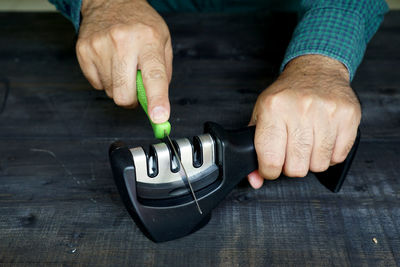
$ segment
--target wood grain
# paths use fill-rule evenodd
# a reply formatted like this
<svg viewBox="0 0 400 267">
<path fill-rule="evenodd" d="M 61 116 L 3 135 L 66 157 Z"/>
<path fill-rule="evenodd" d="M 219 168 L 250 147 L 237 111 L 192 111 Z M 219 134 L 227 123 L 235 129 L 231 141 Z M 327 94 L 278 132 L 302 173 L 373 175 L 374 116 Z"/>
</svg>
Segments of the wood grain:
<svg viewBox="0 0 400 267">
<path fill-rule="evenodd" d="M 125 110 L 117 107 L 101 92 L 92 90 L 81 73 L 74 54 L 75 35 L 72 26 L 60 14 L 0 13 L 0 105 L 0 157 L 0 265 L 48 265 L 175 266 L 265 266 L 272 265 L 303 266 L 400 266 L 400 186 L 399 182 L 400 126 L 400 52 L 400 12 L 391 12 L 370 45 L 353 84 L 363 104 L 362 140 L 357 157 L 341 192 L 335 195 L 324 189 L 312 175 L 304 179 L 283 178 L 267 182 L 261 190 L 252 190 L 246 184 L 236 188 L 214 212 L 210 223 L 199 231 L 185 238 L 156 245 L 143 236 L 125 211 L 113 182 L 107 152 L 109 144 L 116 139 L 122 139 L 134 146 L 152 143 L 152 131 L 142 110 Z M 280 62 L 296 20 L 289 14 L 226 15 L 211 14 L 165 15 L 172 32 L 174 51 L 174 75 L 170 90 L 172 110 L 173 137 L 191 136 L 201 133 L 203 121 L 212 120 L 232 128 L 246 125 L 259 92 L 269 85 L 277 75 Z"/>
</svg>

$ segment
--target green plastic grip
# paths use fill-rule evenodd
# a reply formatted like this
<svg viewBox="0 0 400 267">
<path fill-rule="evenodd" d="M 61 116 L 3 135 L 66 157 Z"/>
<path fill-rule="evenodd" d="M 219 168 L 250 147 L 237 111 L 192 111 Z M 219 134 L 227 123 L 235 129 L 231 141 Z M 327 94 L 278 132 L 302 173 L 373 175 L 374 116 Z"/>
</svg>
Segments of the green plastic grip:
<svg viewBox="0 0 400 267">
<path fill-rule="evenodd" d="M 153 129 L 154 134 L 155 138 L 160 139 L 162 139 L 166 137 L 166 135 L 169 135 L 171 130 L 171 126 L 169 122 L 170 121 L 167 121 L 163 123 L 157 124 L 152 122 L 151 118 L 149 117 L 148 110 L 147 98 L 145 90 L 143 83 L 142 75 L 140 70 L 137 71 L 136 82 L 137 96 L 140 104 L 148 117 L 150 122 Z"/>
</svg>

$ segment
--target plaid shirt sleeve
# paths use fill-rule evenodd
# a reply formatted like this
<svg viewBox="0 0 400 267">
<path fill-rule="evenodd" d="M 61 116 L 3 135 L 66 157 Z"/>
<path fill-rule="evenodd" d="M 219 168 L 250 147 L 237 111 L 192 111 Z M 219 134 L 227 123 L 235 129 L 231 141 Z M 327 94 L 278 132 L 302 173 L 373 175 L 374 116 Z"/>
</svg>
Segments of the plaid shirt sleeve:
<svg viewBox="0 0 400 267">
<path fill-rule="evenodd" d="M 388 11 L 388 6 L 384 0 L 303 0 L 301 4 L 300 16 L 300 20 L 293 34 L 292 39 L 286 51 L 281 67 L 281 72 L 289 61 L 299 56 L 309 54 L 318 54 L 327 56 L 335 59 L 343 63 L 347 68 L 352 79 L 363 57 L 367 44 L 377 30 L 383 19 L 384 14 Z"/>
<path fill-rule="evenodd" d="M 72 22 L 74 26 L 76 31 L 78 32 L 81 18 L 80 13 L 81 8 L 82 0 L 49 0 L 49 2 L 56 6 L 57 9 L 67 18 Z"/>
</svg>

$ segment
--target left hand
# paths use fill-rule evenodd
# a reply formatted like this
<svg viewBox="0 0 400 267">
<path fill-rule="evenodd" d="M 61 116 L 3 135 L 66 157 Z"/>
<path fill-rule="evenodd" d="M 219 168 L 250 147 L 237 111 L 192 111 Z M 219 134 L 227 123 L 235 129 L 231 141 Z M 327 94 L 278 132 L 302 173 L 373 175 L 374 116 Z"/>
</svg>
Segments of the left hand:
<svg viewBox="0 0 400 267">
<path fill-rule="evenodd" d="M 260 168 L 247 176 L 252 187 L 261 188 L 264 179 L 277 179 L 282 172 L 288 177 L 305 177 L 308 171 L 319 172 L 324 171 L 330 166 L 344 161 L 354 143 L 361 117 L 361 109 L 360 104 L 354 92 L 350 86 L 349 75 L 346 67 L 338 61 L 322 55 L 305 55 L 294 59 L 288 63 L 285 69 L 276 81 L 268 88 L 261 93 L 256 102 L 250 124 L 257 126 L 254 141 Z"/>
</svg>

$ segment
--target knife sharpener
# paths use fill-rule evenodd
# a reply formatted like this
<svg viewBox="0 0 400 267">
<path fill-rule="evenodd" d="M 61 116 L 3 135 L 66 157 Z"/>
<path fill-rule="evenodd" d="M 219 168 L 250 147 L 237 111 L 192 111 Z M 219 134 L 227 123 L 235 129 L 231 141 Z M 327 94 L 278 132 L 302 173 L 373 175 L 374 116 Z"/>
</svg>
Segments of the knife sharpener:
<svg viewBox="0 0 400 267">
<path fill-rule="evenodd" d="M 129 148 L 123 143 L 118 141 L 111 145 L 109 152 L 114 179 L 121 197 L 126 208 L 137 225 L 147 237 L 155 242 L 161 242 L 180 238 L 196 231 L 205 225 L 210 220 L 212 211 L 232 190 L 247 175 L 258 168 L 257 156 L 255 151 L 254 140 L 255 127 L 247 127 L 239 130 L 227 131 L 216 123 L 206 122 L 204 134 L 194 137 L 192 142 L 185 138 L 176 140 L 174 142 L 197 197 L 203 213 L 198 212 L 188 186 L 179 174 L 179 164 L 170 147 L 164 142 L 150 146 L 150 150 L 147 154 L 142 147 Z M 360 137 L 359 131 L 354 145 L 343 163 L 332 166 L 324 172 L 314 174 L 322 184 L 333 192 L 338 192 L 343 184 L 356 152 Z"/>
</svg>

